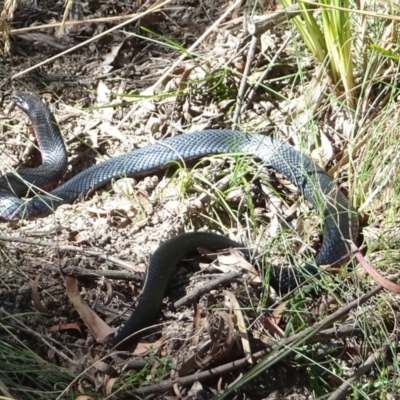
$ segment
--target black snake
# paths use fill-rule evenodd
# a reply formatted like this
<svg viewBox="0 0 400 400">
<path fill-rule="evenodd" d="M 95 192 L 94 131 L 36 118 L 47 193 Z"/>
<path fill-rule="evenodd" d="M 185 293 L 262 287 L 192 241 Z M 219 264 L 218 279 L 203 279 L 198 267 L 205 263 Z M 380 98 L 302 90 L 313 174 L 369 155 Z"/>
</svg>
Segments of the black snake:
<svg viewBox="0 0 400 400">
<path fill-rule="evenodd" d="M 60 180 L 64 173 L 67 165 L 66 151 L 59 129 L 51 112 L 39 99 L 26 93 L 16 92 L 13 97 L 15 102 L 29 117 L 33 125 L 42 153 L 43 163 L 39 168 L 22 170 L 17 173 L 12 172 L 0 177 L 0 219 L 5 220 L 40 217 L 49 214 L 62 204 L 73 203 L 79 196 L 104 185 L 112 180 L 127 176 L 140 177 L 156 172 L 165 167 L 168 162 L 197 159 L 208 155 L 230 153 L 241 153 L 251 155 L 284 175 L 297 186 L 306 199 L 316 208 L 323 211 L 324 220 L 323 241 L 321 248 L 315 259 L 315 265 L 341 265 L 348 259 L 349 251 L 347 240 L 353 240 L 358 232 L 358 220 L 357 216 L 342 193 L 321 168 L 308 157 L 281 141 L 258 134 L 250 134 L 232 130 L 205 130 L 177 136 L 165 140 L 108 160 L 87 169 L 60 186 L 46 194 L 41 190 L 47 190 Z M 162 244 L 151 258 L 144 287 L 138 305 L 128 321 L 113 340 L 115 345 L 126 339 L 134 333 L 151 325 L 159 312 L 169 279 L 173 273 L 177 264 L 184 256 L 200 247 L 215 250 L 230 247 L 243 246 L 218 234 L 194 232 L 177 236 Z M 272 268 L 270 282 L 272 286 L 288 290 L 298 283 L 297 275 L 293 278 L 293 273 L 283 273 Z M 318 268 L 307 264 L 305 268 L 310 275 L 318 274 Z M 28 201 L 20 199 L 28 193 L 37 195 Z"/>
</svg>

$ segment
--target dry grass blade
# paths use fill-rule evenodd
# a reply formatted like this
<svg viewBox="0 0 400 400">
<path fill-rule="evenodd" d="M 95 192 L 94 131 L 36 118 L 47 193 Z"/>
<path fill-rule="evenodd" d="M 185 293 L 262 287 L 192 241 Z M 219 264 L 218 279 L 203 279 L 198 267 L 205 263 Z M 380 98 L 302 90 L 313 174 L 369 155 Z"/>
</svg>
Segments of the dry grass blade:
<svg viewBox="0 0 400 400">
<path fill-rule="evenodd" d="M 249 364 L 253 364 L 253 362 L 248 334 L 244 318 L 240 305 L 236 297 L 232 292 L 228 291 L 224 291 L 225 295 L 227 295 L 231 303 L 230 307 L 233 311 L 236 316 L 237 320 L 237 327 L 240 333 L 241 340 L 245 356 Z"/>
<path fill-rule="evenodd" d="M 75 1 L 73 0 L 66 0 L 65 2 L 65 6 L 63 18 L 60 27 L 60 33 L 63 33 L 65 29 L 65 24 L 67 21 L 69 17 L 70 13 L 71 10 L 74 5 Z"/>
</svg>

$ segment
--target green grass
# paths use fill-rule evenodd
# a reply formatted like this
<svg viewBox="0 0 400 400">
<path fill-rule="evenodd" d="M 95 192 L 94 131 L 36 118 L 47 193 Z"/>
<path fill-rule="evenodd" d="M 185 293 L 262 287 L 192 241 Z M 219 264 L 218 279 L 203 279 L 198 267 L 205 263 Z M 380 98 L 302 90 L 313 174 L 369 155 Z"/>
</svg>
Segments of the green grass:
<svg viewBox="0 0 400 400">
<path fill-rule="evenodd" d="M 57 365 L 52 360 L 47 360 L 45 355 L 39 356 L 40 350 L 40 346 L 28 348 L 20 343 L 10 344 L 0 339 L 0 380 L 3 385 L 14 398 L 25 399 L 57 399 L 62 393 L 64 399 L 72 399 L 77 397 L 74 391 L 63 392 L 74 378 L 74 374 L 67 369 Z M 3 391 L 2 395 L 7 395 Z"/>
</svg>

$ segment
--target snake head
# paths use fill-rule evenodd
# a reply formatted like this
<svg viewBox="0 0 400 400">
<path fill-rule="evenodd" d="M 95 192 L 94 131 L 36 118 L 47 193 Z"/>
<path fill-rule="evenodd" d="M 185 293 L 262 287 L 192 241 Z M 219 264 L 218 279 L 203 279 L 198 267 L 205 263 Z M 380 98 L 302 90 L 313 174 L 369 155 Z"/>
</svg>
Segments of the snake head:
<svg viewBox="0 0 400 400">
<path fill-rule="evenodd" d="M 37 107 L 39 101 L 42 104 L 40 99 L 37 98 L 27 93 L 17 91 L 13 93 L 13 99 L 16 105 L 23 111 L 28 114 Z"/>
</svg>

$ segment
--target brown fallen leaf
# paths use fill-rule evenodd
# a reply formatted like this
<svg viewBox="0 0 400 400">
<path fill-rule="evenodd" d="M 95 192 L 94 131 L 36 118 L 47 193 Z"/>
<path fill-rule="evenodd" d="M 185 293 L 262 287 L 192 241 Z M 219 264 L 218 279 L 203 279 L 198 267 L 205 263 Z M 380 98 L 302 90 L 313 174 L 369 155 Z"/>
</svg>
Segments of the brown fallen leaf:
<svg viewBox="0 0 400 400">
<path fill-rule="evenodd" d="M 282 317 L 282 314 L 285 309 L 286 309 L 287 305 L 290 301 L 288 300 L 280 303 L 274 310 L 270 318 L 276 325 L 278 325 Z"/>
<path fill-rule="evenodd" d="M 49 331 L 52 332 L 58 332 L 68 330 L 74 330 L 78 331 L 83 337 L 83 333 L 81 329 L 78 324 L 72 323 L 69 323 L 65 324 L 61 324 L 50 327 Z"/>
<path fill-rule="evenodd" d="M 120 378 L 111 378 L 107 380 L 106 381 L 105 388 L 105 392 L 107 396 L 111 396 L 112 395 L 114 391 L 113 388 L 114 384 L 120 381 Z"/>
<path fill-rule="evenodd" d="M 263 326 L 267 332 L 271 335 L 276 338 L 284 338 L 284 331 L 278 326 L 282 316 L 282 312 L 286 309 L 286 307 L 289 301 L 285 301 L 278 305 L 271 315 L 264 315 L 261 320 Z M 268 338 L 264 338 L 263 341 L 268 343 Z"/>
<path fill-rule="evenodd" d="M 87 241 L 91 238 L 92 234 L 91 232 L 83 230 L 78 232 L 76 231 L 74 232 L 74 236 L 71 232 L 68 237 L 68 240 L 74 242 L 78 244 L 85 244 L 89 242 Z"/>
<path fill-rule="evenodd" d="M 196 303 L 193 304 L 194 311 L 193 326 L 196 329 L 200 324 L 201 318 L 201 311 L 199 305 Z"/>
<path fill-rule="evenodd" d="M 237 326 L 241 336 L 241 340 L 243 348 L 244 353 L 247 360 L 250 364 L 253 364 L 252 354 L 249 339 L 247 330 L 242 311 L 239 303 L 235 295 L 231 291 L 223 290 L 224 294 L 229 297 L 230 302 L 232 306 L 232 309 L 237 319 Z"/>
<path fill-rule="evenodd" d="M 92 365 L 95 369 L 109 376 L 114 377 L 118 376 L 117 370 L 112 367 L 112 366 L 105 362 L 100 360 L 101 359 L 97 356 L 96 356 Z"/>
<path fill-rule="evenodd" d="M 91 396 L 85 395 L 80 395 L 74 400 L 93 400 L 95 399 Z"/>
<path fill-rule="evenodd" d="M 75 308 L 88 328 L 97 342 L 105 342 L 111 336 L 115 333 L 115 330 L 108 326 L 87 304 L 82 298 L 80 294 L 78 286 L 77 281 L 74 277 L 70 276 L 64 276 L 68 297 L 73 304 Z"/>
<path fill-rule="evenodd" d="M 153 352 L 160 347 L 165 343 L 165 338 L 162 338 L 153 343 L 143 342 L 138 342 L 132 354 L 134 356 L 142 356 L 148 354 L 150 351 Z"/>
<path fill-rule="evenodd" d="M 117 228 L 118 229 L 123 229 L 130 225 L 132 222 L 133 221 L 129 218 L 125 218 L 121 220 L 122 221 L 118 223 Z"/>
</svg>

